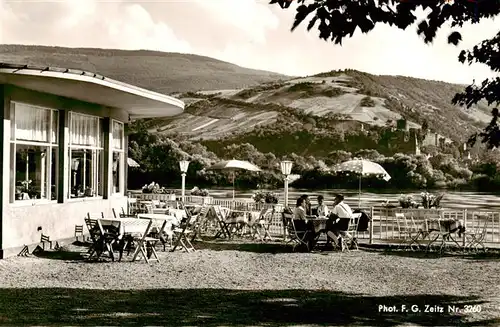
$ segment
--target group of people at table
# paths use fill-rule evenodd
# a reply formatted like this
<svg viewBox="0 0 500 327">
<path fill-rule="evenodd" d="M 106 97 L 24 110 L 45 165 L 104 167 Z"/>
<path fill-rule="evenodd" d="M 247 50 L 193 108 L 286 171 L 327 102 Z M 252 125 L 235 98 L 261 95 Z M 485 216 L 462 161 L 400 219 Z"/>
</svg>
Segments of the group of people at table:
<svg viewBox="0 0 500 327">
<path fill-rule="evenodd" d="M 353 215 L 353 211 L 348 204 L 344 203 L 344 196 L 341 194 L 336 194 L 331 209 L 324 203 L 324 196 L 320 194 L 317 198 L 318 205 L 313 208 L 308 195 L 303 195 L 296 200 L 296 207 L 294 211 L 294 222 L 296 230 L 304 231 L 308 231 L 306 236 L 309 248 L 313 248 L 317 235 L 313 223 L 314 219 L 323 218 L 326 222 L 324 231 L 327 237 L 326 247 L 331 247 L 333 241 L 339 249 L 343 250 L 343 246 L 342 237 L 347 237 L 351 240 L 351 236 L 347 231 L 347 225 L 343 222 L 350 220 Z"/>
</svg>

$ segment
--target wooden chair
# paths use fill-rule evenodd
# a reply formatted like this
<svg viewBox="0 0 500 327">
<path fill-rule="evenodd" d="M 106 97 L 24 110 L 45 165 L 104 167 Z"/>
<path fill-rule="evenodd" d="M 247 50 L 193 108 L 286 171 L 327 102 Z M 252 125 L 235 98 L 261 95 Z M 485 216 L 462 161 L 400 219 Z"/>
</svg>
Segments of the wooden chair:
<svg viewBox="0 0 500 327">
<path fill-rule="evenodd" d="M 104 252 L 107 252 L 112 260 L 114 261 L 114 258 L 112 245 L 117 241 L 116 237 L 117 237 L 116 233 L 111 233 L 104 230 L 98 219 L 104 218 L 103 212 L 95 214 L 87 213 L 85 220 L 86 226 L 89 231 L 92 242 L 88 252 L 89 254 L 89 260 L 95 254 L 98 260 Z"/>
<path fill-rule="evenodd" d="M 134 236 L 133 239 L 136 246 L 136 250 L 134 255 L 132 261 L 136 260 L 140 253 L 148 264 L 151 259 L 159 262 L 159 260 L 155 247 L 160 240 L 159 238 L 148 236 L 153 222 L 153 220 L 149 218 L 149 222 L 144 232 L 142 232 L 140 236 Z M 137 219 L 138 222 L 144 219 Z"/>
<path fill-rule="evenodd" d="M 192 217 L 190 212 L 185 208 L 183 204 L 181 204 L 181 208 L 184 208 L 187 218 L 181 222 L 179 227 L 173 229 L 175 239 L 174 246 L 170 252 L 174 252 L 178 246 L 182 246 L 187 252 L 191 252 L 196 250 L 195 249 L 190 241 L 188 237 L 193 231 L 188 228 L 190 224 Z"/>
<path fill-rule="evenodd" d="M 215 223 L 218 227 L 218 231 L 215 235 L 216 238 L 221 236 L 222 235 L 228 238 L 228 239 L 232 237 L 231 226 L 235 227 L 233 223 L 229 221 L 228 220 L 230 216 L 231 212 L 230 209 L 221 207 L 220 205 L 217 205 L 213 206 L 213 211 L 215 215 L 215 219 L 216 219 Z M 238 230 L 237 226 L 236 228 L 236 232 Z"/>
<path fill-rule="evenodd" d="M 134 214 L 128 214 L 125 209 L 126 208 L 122 207 L 121 208 L 120 216 L 124 218 L 128 217 L 133 218 L 137 216 Z"/>
<path fill-rule="evenodd" d="M 97 213 L 92 213 L 88 212 L 87 214 L 87 218 L 92 219 L 99 219 L 104 218 L 104 214 L 103 212 Z"/>
<path fill-rule="evenodd" d="M 268 208 L 266 209 L 262 209 L 260 213 L 258 224 L 257 226 L 261 228 L 264 232 L 264 235 L 263 240 L 266 240 L 266 237 L 268 237 L 270 241 L 274 241 L 271 235 L 269 230 L 275 213 L 275 209 L 273 208 Z"/>
<path fill-rule="evenodd" d="M 210 222 L 208 215 L 211 209 L 212 208 L 206 205 L 203 205 L 199 213 L 195 215 L 192 215 L 191 224 L 195 226 L 193 234 L 191 241 L 194 241 L 197 236 L 200 236 L 208 230 Z"/>
<path fill-rule="evenodd" d="M 87 217 L 85 219 L 86 226 L 89 232 L 92 243 L 89 248 L 88 252 L 89 256 L 88 259 L 93 258 L 91 257 L 95 254 L 98 260 L 102 253 L 102 251 L 101 232 L 96 219 L 92 219 Z"/>
<path fill-rule="evenodd" d="M 409 219 L 404 213 L 396 213 L 395 215 L 399 233 L 403 238 L 401 241 L 400 246 L 403 246 L 408 249 L 414 250 L 413 246 L 416 246 L 417 249 L 420 249 L 419 239 L 423 239 L 424 233 L 419 227 L 416 223 L 412 214 Z"/>
<path fill-rule="evenodd" d="M 134 216 L 138 213 L 140 213 L 139 205 L 138 204 L 137 199 L 132 199 L 132 200 L 128 202 L 128 212 L 130 216 Z"/>
<path fill-rule="evenodd" d="M 351 218 L 349 220 L 348 225 L 346 229 L 341 231 L 342 238 L 342 250 L 345 251 L 350 251 L 350 247 L 354 247 L 357 251 L 358 249 L 358 245 L 356 237 L 359 221 L 361 217 L 361 213 L 353 213 Z"/>
<path fill-rule="evenodd" d="M 464 234 L 466 242 L 464 249 L 464 251 L 469 250 L 469 251 L 474 250 L 478 251 L 480 247 L 486 253 L 486 248 L 484 245 L 484 241 L 486 237 L 489 218 L 488 216 L 477 216 L 485 221 L 481 224 L 477 220 L 475 226 L 472 227 L 471 231 L 465 230 Z"/>
<path fill-rule="evenodd" d="M 43 234 L 41 234 L 41 238 L 40 242 L 42 243 L 42 247 L 45 252 L 45 243 L 48 243 L 49 245 L 49 249 L 52 249 L 52 241 L 50 241 L 50 237 Z"/>
<path fill-rule="evenodd" d="M 83 225 L 75 225 L 75 231 L 74 233 L 76 241 L 78 242 L 78 236 L 82 236 L 82 242 L 86 241 L 85 240 L 84 237 L 83 229 Z"/>
<path fill-rule="evenodd" d="M 283 221 L 286 222 L 286 226 L 289 238 L 289 239 L 285 244 L 294 243 L 292 250 L 293 252 L 297 246 L 305 246 L 308 252 L 310 251 L 308 239 L 310 231 L 305 228 L 301 229 L 301 228 L 297 229 L 295 225 L 294 216 L 295 215 L 284 212 L 282 214 Z"/>
</svg>

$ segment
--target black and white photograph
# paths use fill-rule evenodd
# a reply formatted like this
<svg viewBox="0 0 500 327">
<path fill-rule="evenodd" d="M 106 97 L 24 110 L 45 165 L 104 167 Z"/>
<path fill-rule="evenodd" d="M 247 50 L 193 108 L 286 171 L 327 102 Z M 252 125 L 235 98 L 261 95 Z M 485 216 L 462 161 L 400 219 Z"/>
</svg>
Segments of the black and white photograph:
<svg viewBox="0 0 500 327">
<path fill-rule="evenodd" d="M 426 326 L 500 326 L 500 23 L 500 0 L 0 0 L 0 181 L 0 326 L 267 326 L 376 326 L 393 327 Z"/>
</svg>

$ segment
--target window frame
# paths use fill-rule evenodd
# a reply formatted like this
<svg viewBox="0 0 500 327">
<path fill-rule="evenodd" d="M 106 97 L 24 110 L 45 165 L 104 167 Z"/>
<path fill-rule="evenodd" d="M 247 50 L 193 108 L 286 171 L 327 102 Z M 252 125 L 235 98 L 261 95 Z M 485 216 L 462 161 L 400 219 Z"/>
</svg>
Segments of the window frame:
<svg viewBox="0 0 500 327">
<path fill-rule="evenodd" d="M 125 180 L 124 176 L 125 172 L 125 123 L 111 118 L 110 123 L 111 136 L 110 141 L 111 162 L 110 183 L 110 196 L 123 196 L 125 193 Z M 118 152 L 119 160 L 118 171 L 118 189 L 115 193 L 114 191 L 113 174 L 114 154 Z M 114 132 L 115 122 L 121 126 L 121 133 L 120 138 L 121 148 L 115 147 L 115 143 Z"/>
<path fill-rule="evenodd" d="M 59 161 L 59 128 L 60 110 L 36 105 L 20 101 L 12 101 L 11 99 L 10 104 L 10 119 L 11 123 L 9 143 L 10 159 L 9 172 L 14 176 L 10 176 L 11 184 L 9 190 L 9 203 L 17 206 L 49 203 L 57 203 L 58 199 L 58 183 L 60 171 L 58 167 Z M 38 146 L 46 149 L 47 157 L 47 163 L 45 169 L 45 190 L 46 198 L 23 200 L 16 200 L 16 179 L 17 169 L 16 165 L 17 157 L 17 145 Z M 16 139 L 16 132 L 17 127 L 16 118 L 16 112 L 20 106 L 26 106 L 38 110 L 50 111 L 50 117 L 47 125 L 48 141 L 45 142 L 39 141 Z M 55 199 L 52 199 L 52 165 L 55 165 Z M 52 156 L 54 149 L 56 154 L 54 161 Z M 54 125 L 54 118 L 57 119 Z M 55 134 L 53 129 L 55 126 Z"/>
<path fill-rule="evenodd" d="M 67 148 L 68 161 L 67 165 L 69 174 L 67 182 L 68 188 L 67 194 L 64 196 L 70 201 L 78 201 L 96 199 L 103 199 L 105 192 L 104 187 L 105 173 L 104 166 L 105 148 L 106 148 L 104 132 L 104 121 L 103 117 L 92 115 L 71 111 L 69 111 L 68 124 L 69 134 L 68 132 Z M 95 185 L 94 196 L 72 197 L 72 183 L 73 179 L 72 172 L 72 150 L 91 150 L 93 167 L 92 170 L 93 180 L 90 181 L 90 185 Z M 97 120 L 96 146 L 89 145 L 72 144 L 73 138 L 72 130 L 73 126 L 72 120 L 74 115 L 79 116 L 90 117 Z M 83 187 L 85 193 L 86 180 L 84 175 Z M 99 194 L 100 191 L 103 194 Z"/>
</svg>

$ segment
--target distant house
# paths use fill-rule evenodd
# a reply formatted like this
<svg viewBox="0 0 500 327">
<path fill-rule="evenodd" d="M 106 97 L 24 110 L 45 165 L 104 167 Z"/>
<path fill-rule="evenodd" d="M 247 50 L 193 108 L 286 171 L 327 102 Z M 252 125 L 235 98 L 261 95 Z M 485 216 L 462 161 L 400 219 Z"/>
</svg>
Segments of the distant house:
<svg viewBox="0 0 500 327">
<path fill-rule="evenodd" d="M 427 132 L 424 137 L 424 138 L 421 143 L 421 146 L 434 146 L 441 147 L 450 144 L 454 143 L 453 142 L 450 138 L 447 138 L 437 133 L 433 132 Z"/>
<path fill-rule="evenodd" d="M 143 89 L 95 74 L 77 70 L 0 64 L 0 113 L 2 121 L 0 128 L 3 138 L 1 149 L 3 156 L 0 172 L 2 176 L 0 230 L 0 258 L 17 254 L 22 247 L 39 243 L 42 233 L 54 240 L 69 238 L 74 235 L 75 225 L 83 225 L 86 212 L 111 214 L 111 208 L 119 208 L 126 205 L 127 157 L 127 124 L 133 119 L 176 115 L 183 111 L 184 103 L 177 99 Z"/>
<path fill-rule="evenodd" d="M 354 120 L 338 120 L 335 122 L 335 126 L 340 129 L 342 129 L 346 131 L 360 131 L 364 130 L 364 123 L 360 121 Z"/>
</svg>

